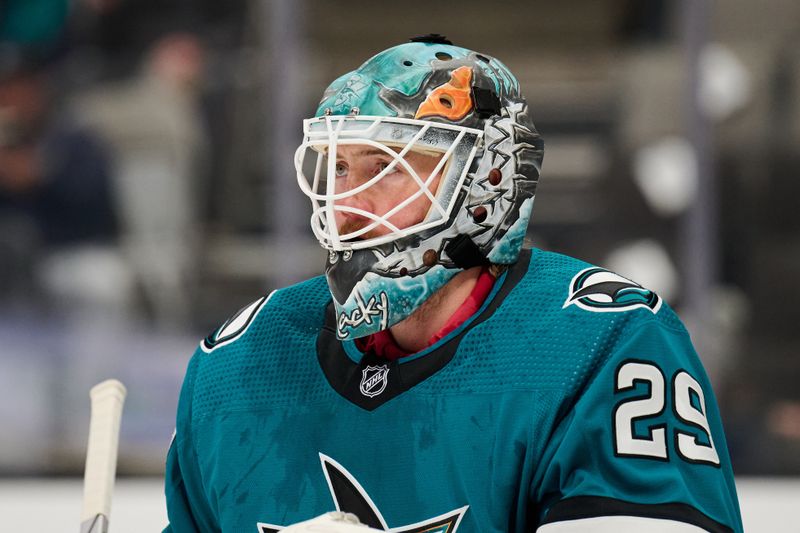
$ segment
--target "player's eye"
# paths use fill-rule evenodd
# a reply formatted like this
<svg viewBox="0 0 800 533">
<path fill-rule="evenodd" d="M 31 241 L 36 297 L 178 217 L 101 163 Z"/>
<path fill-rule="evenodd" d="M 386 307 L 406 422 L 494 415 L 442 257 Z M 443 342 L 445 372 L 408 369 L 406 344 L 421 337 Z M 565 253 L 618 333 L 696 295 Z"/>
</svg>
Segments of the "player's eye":
<svg viewBox="0 0 800 533">
<path fill-rule="evenodd" d="M 342 163 L 337 163 L 335 167 L 335 175 L 338 177 L 342 177 L 346 175 L 348 170 L 348 166 Z"/>
<path fill-rule="evenodd" d="M 383 172 L 385 170 L 390 166 L 391 162 L 384 161 L 377 163 L 377 173 Z M 398 171 L 398 167 L 396 164 L 395 167 L 387 174 L 391 174 L 394 173 Z"/>
</svg>

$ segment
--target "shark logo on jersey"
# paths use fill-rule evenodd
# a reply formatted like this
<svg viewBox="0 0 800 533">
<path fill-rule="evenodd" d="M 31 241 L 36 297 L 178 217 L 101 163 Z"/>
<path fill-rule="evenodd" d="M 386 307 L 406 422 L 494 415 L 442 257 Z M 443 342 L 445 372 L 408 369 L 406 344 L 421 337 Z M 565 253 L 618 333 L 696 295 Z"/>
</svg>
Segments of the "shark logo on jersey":
<svg viewBox="0 0 800 533">
<path fill-rule="evenodd" d="M 656 314 L 659 310 L 663 301 L 657 294 L 628 279 L 598 267 L 591 267 L 581 271 L 572 279 L 569 295 L 563 306 L 564 309 L 573 304 L 585 310 L 596 312 L 616 312 L 627 311 L 639 308 L 645 308 Z"/>
<path fill-rule="evenodd" d="M 320 453 L 322 468 L 334 502 L 336 510 L 356 515 L 363 524 L 371 528 L 392 533 L 456 533 L 461 520 L 468 509 L 468 505 L 420 522 L 397 527 L 389 527 L 378 508 L 369 495 L 352 474 L 332 458 Z M 288 526 L 280 526 L 264 523 L 257 523 L 258 533 L 275 533 Z"/>
<path fill-rule="evenodd" d="M 268 296 L 260 298 L 241 309 L 224 323 L 222 326 L 203 340 L 200 345 L 201 349 L 206 353 L 210 353 L 215 349 L 235 341 L 243 335 L 251 325 L 258 314 L 275 293 L 273 290 Z"/>
<path fill-rule="evenodd" d="M 389 368 L 386 364 L 379 366 L 368 366 L 362 370 L 362 379 L 360 385 L 360 390 L 363 395 L 370 397 L 374 397 L 382 393 L 385 389 L 387 385 Z"/>
</svg>

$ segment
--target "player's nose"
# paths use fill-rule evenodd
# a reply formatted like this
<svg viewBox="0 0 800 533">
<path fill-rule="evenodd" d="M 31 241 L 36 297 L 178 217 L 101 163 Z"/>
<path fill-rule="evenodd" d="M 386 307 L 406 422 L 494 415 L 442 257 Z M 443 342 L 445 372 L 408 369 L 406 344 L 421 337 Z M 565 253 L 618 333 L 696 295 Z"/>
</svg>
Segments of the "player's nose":
<svg viewBox="0 0 800 533">
<path fill-rule="evenodd" d="M 354 210 L 365 211 L 371 214 L 372 210 L 371 208 L 372 204 L 369 200 L 369 196 L 365 191 L 340 199 L 336 203 L 337 205 L 349 208 L 346 210 L 339 210 L 339 212 L 346 220 L 367 220 L 366 216 Z"/>
</svg>

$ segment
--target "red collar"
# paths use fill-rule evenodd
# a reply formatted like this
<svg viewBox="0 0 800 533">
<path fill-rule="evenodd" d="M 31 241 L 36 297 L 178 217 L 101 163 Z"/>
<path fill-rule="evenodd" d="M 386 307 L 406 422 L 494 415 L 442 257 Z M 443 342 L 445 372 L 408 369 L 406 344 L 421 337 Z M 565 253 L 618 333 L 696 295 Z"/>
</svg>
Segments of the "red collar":
<svg viewBox="0 0 800 533">
<path fill-rule="evenodd" d="M 458 309 L 450 318 L 443 327 L 428 340 L 426 348 L 437 342 L 452 332 L 478 311 L 490 293 L 496 279 L 490 272 L 488 267 L 484 267 L 479 275 L 475 286 L 469 295 Z M 366 353 L 370 351 L 382 358 L 392 360 L 411 355 L 397 344 L 389 329 L 385 329 L 366 337 L 356 339 L 355 343 L 359 350 Z"/>
</svg>

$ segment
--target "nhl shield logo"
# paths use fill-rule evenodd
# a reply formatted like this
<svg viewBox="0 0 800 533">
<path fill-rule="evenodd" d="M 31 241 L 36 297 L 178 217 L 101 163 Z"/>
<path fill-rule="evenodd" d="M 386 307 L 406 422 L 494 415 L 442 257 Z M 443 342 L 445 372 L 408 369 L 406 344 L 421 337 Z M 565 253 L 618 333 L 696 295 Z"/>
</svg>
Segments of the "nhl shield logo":
<svg viewBox="0 0 800 533">
<path fill-rule="evenodd" d="M 385 389 L 387 385 L 389 368 L 387 365 L 382 365 L 378 366 L 368 366 L 362 370 L 362 379 L 360 385 L 360 390 L 362 394 L 368 397 L 374 397 L 382 393 Z"/>
</svg>

